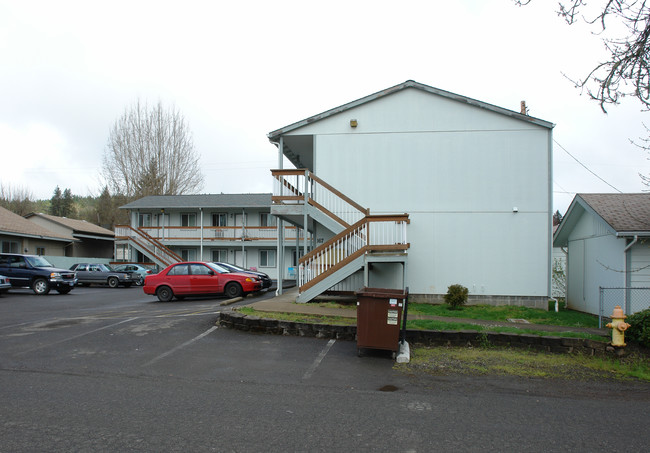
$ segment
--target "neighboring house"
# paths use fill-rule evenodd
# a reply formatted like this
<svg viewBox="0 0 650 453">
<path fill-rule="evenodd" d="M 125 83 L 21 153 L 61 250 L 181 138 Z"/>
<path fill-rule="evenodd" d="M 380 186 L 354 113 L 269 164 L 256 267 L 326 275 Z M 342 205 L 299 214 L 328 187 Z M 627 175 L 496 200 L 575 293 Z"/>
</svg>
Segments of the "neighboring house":
<svg viewBox="0 0 650 453">
<path fill-rule="evenodd" d="M 600 288 L 629 288 L 650 287 L 650 194 L 639 193 L 637 194 L 577 194 L 568 209 L 554 236 L 553 246 L 565 248 L 568 252 L 567 263 L 568 295 L 568 306 L 573 309 L 599 315 L 600 297 Z M 650 293 L 633 292 L 643 300 L 632 300 L 632 291 L 622 293 L 618 302 L 621 306 L 625 305 L 628 313 L 634 312 L 647 307 L 650 302 Z"/>
<path fill-rule="evenodd" d="M 230 262 L 247 268 L 254 267 L 276 279 L 277 226 L 275 217 L 270 214 L 271 193 L 261 194 L 213 194 L 166 196 L 150 196 L 139 199 L 121 207 L 129 211 L 131 222 L 129 226 L 116 226 L 117 252 L 115 257 L 119 260 L 137 262 L 154 262 L 162 267 L 177 261 L 196 260 Z M 286 227 L 284 237 L 296 239 L 297 228 Z M 286 253 L 295 255 L 295 248 L 288 244 Z"/>
<path fill-rule="evenodd" d="M 553 246 L 552 253 L 551 296 L 557 299 L 559 298 L 566 299 L 566 250 L 561 247 Z M 560 224 L 556 225 L 553 225 L 553 234 L 554 234 Z"/>
<path fill-rule="evenodd" d="M 269 141 L 278 147 L 279 163 L 286 157 L 297 168 L 272 170 L 275 182 L 271 212 L 283 222 L 307 229 L 311 236 L 301 243 L 298 301 L 307 301 L 327 290 L 355 290 L 362 286 L 397 288 L 408 287 L 413 300 L 440 301 L 450 285 L 459 283 L 469 288 L 471 303 L 518 304 L 546 308 L 550 294 L 552 191 L 552 123 L 412 81 L 401 84 L 268 133 Z M 288 267 L 290 257 L 280 257 L 279 273 Z"/>
<path fill-rule="evenodd" d="M 66 249 L 66 256 L 75 257 L 112 258 L 114 253 L 114 240 L 115 236 L 114 232 L 86 221 L 61 217 L 40 213 L 30 213 L 24 217 L 31 222 L 66 237 L 73 237 L 75 241 L 72 246 Z"/>
<path fill-rule="evenodd" d="M 1 252 L 6 253 L 19 253 L 43 255 L 56 256 L 67 256 L 73 245 L 77 240 L 70 235 L 53 231 L 30 221 L 21 216 L 10 211 L 0 206 L 0 230 Z"/>
</svg>

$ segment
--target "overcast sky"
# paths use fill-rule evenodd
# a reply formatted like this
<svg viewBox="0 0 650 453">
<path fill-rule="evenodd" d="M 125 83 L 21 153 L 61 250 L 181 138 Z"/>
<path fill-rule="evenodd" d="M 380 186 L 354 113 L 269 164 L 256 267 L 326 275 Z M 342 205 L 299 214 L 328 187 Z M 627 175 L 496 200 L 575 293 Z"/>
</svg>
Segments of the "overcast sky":
<svg viewBox="0 0 650 453">
<path fill-rule="evenodd" d="M 192 131 L 205 176 L 204 193 L 242 193 L 271 192 L 272 184 L 269 168 L 277 168 L 277 150 L 266 138 L 268 132 L 410 79 L 519 112 L 520 100 L 526 100 L 530 115 L 555 123 L 554 140 L 603 179 L 623 192 L 641 192 L 644 188 L 637 173 L 650 173 L 648 155 L 629 142 L 644 135 L 644 114 L 634 101 L 610 108 L 607 116 L 562 74 L 579 79 L 606 56 L 600 38 L 581 25 L 567 26 L 555 13 L 555 2 L 537 0 L 525 8 L 515 6 L 512 0 L 418 1 L 202 1 L 11 1 L 0 0 L 0 182 L 5 186 L 28 188 L 35 198 L 50 198 L 57 185 L 78 195 L 98 195 L 101 190 L 100 169 L 110 126 L 136 99 L 175 106 L 183 114 Z M 554 156 L 554 206 L 563 213 L 576 192 L 614 192 L 555 145 Z"/>
</svg>

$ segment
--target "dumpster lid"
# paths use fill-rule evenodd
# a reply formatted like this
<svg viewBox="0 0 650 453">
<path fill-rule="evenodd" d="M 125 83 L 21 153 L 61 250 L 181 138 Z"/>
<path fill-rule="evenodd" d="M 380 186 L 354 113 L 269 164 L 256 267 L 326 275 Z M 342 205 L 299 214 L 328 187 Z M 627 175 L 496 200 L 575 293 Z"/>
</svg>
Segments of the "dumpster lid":
<svg viewBox="0 0 650 453">
<path fill-rule="evenodd" d="M 403 299 L 407 297 L 407 290 L 394 289 L 384 288 L 377 288 L 365 287 L 361 289 L 356 291 L 355 290 L 355 295 L 364 297 L 385 298 L 394 298 Z"/>
</svg>

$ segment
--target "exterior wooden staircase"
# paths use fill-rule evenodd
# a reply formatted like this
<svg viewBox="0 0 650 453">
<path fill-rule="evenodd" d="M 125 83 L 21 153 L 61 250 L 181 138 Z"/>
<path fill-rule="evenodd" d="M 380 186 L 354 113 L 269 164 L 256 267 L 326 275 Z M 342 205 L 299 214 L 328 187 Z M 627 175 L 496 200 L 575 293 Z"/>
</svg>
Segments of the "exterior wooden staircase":
<svg viewBox="0 0 650 453">
<path fill-rule="evenodd" d="M 115 239 L 117 244 L 124 243 L 131 245 L 137 250 L 147 256 L 160 267 L 164 268 L 174 263 L 184 261 L 181 257 L 165 246 L 159 241 L 140 229 L 136 229 L 126 225 L 116 225 L 115 230 Z"/>
<path fill-rule="evenodd" d="M 298 283 L 299 291 L 298 302 L 307 302 L 363 270 L 364 274 L 362 286 L 368 286 L 368 274 L 369 264 L 373 262 L 399 262 L 405 264 L 407 259 L 406 251 L 409 247 L 406 228 L 409 219 L 407 214 L 391 215 L 370 215 L 369 210 L 361 206 L 307 170 L 271 170 L 274 177 L 274 189 L 272 213 L 294 224 L 313 231 L 313 221 L 321 224 L 335 234 L 331 239 L 300 258 L 298 268 Z"/>
</svg>

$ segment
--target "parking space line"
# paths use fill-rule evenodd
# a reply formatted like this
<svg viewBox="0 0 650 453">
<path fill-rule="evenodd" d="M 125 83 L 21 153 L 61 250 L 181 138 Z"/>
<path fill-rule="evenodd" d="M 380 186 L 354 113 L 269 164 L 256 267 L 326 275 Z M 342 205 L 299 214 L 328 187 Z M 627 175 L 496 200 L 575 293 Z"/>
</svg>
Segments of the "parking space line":
<svg viewBox="0 0 650 453">
<path fill-rule="evenodd" d="M 316 369 L 320 364 L 328 352 L 335 342 L 335 339 L 331 339 L 323 349 L 315 360 L 311 366 L 303 376 L 303 380 L 308 379 L 311 377 Z"/>
<path fill-rule="evenodd" d="M 116 326 L 125 323 L 138 319 L 137 317 L 134 317 L 115 323 L 96 329 L 61 340 L 43 345 L 23 351 L 16 355 L 20 355 L 24 354 L 50 346 L 66 342 L 72 340 L 94 333 Z"/>
<path fill-rule="evenodd" d="M 151 365 L 160 360 L 187 346 L 195 342 L 208 335 L 219 327 L 213 326 L 205 332 L 194 338 L 166 352 L 156 357 L 143 365 L 141 366 L 145 367 Z"/>
</svg>

